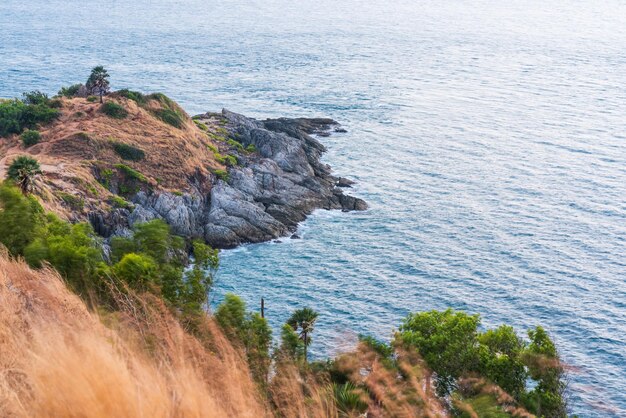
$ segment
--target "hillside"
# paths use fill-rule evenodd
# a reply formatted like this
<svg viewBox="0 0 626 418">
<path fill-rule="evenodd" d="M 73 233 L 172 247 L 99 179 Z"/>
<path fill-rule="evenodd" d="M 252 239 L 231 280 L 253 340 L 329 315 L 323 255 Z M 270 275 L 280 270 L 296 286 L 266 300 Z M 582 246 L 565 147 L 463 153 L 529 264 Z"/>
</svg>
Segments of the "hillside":
<svg viewBox="0 0 626 418">
<path fill-rule="evenodd" d="M 128 112 L 128 116 L 118 119 L 105 114 L 100 103 L 88 101 L 84 98 L 60 98 L 60 117 L 51 123 L 40 127 L 42 141 L 26 149 L 16 134 L 0 141 L 0 177 L 4 177 L 9 163 L 18 155 L 32 155 L 41 163 L 43 175 L 36 191 L 43 199 L 47 208 L 74 220 L 86 220 L 88 212 L 105 210 L 116 206 L 115 196 L 132 194 L 120 189 L 125 173 L 115 166 L 121 164 L 131 167 L 147 179 L 137 186 L 142 189 L 170 191 L 175 193 L 188 192 L 194 187 L 203 192 L 210 192 L 212 171 L 225 169 L 225 165 L 217 161 L 211 148 L 223 149 L 228 147 L 211 138 L 210 134 L 216 135 L 221 128 L 217 119 L 206 121 L 207 131 L 200 130 L 186 114 L 173 102 L 161 95 L 148 96 L 143 106 L 116 93 L 107 97 L 107 101 L 119 104 Z M 129 161 L 115 152 L 116 144 L 125 144 L 141 150 L 144 156 L 137 161 Z M 157 116 L 159 112 L 171 108 L 180 115 L 182 123 L 177 127 L 163 121 Z M 191 177 L 198 180 L 193 185 L 190 181 Z"/>
<path fill-rule="evenodd" d="M 177 104 L 162 94 L 145 95 L 126 90 L 107 95 L 102 105 L 92 98 L 78 97 L 49 99 L 34 91 L 34 111 L 57 112 L 57 117 L 43 123 L 31 124 L 39 130 L 40 140 L 34 145 L 23 144 L 17 132 L 0 139 L 0 179 L 6 176 L 7 168 L 18 156 L 26 155 L 37 159 L 43 172 L 35 182 L 33 192 L 40 197 L 46 208 L 73 222 L 88 220 L 99 234 L 106 238 L 115 235 L 127 235 L 134 224 L 154 219 L 164 219 L 178 234 L 188 238 L 201 237 L 215 247 L 232 247 L 247 242 L 261 242 L 290 234 L 307 215 L 317 208 L 352 210 L 363 210 L 368 206 L 361 200 L 344 194 L 338 187 L 350 186 L 350 180 L 333 177 L 328 166 L 320 162 L 325 147 L 309 134 L 323 133 L 338 124 L 330 119 L 282 119 L 258 121 L 225 110 L 220 113 L 207 113 L 191 119 Z M 2 125 L 11 127 L 5 118 Z"/>
</svg>

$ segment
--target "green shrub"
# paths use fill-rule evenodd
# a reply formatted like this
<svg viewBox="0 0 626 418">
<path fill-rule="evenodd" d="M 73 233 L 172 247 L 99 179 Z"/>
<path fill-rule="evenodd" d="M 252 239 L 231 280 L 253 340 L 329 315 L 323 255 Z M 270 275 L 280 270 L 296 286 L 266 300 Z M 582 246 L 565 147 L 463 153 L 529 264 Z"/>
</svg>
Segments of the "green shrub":
<svg viewBox="0 0 626 418">
<path fill-rule="evenodd" d="M 256 148 L 254 144 L 249 144 L 245 149 L 247 150 L 245 151 L 252 153 L 257 151 Z"/>
<path fill-rule="evenodd" d="M 41 134 L 38 131 L 34 130 L 25 130 L 20 137 L 25 147 L 29 147 L 36 144 L 40 142 L 41 138 Z"/>
<path fill-rule="evenodd" d="M 232 155 L 228 154 L 227 155 L 223 155 L 219 153 L 214 153 L 215 160 L 222 164 L 226 165 L 230 167 L 236 166 L 238 163 L 238 161 L 236 157 Z"/>
<path fill-rule="evenodd" d="M 64 203 L 74 210 L 82 210 L 84 207 L 84 199 L 78 196 L 63 192 L 62 191 L 59 195 L 59 196 Z"/>
<path fill-rule="evenodd" d="M 69 98 L 75 97 L 78 93 L 80 89 L 82 86 L 82 84 L 75 84 L 68 87 L 62 87 L 59 91 L 57 96 L 61 96 Z"/>
<path fill-rule="evenodd" d="M 136 180 L 143 183 L 148 183 L 148 180 L 143 174 L 136 170 L 126 165 L 122 164 L 116 164 L 115 167 L 126 176 L 127 179 Z"/>
<path fill-rule="evenodd" d="M 207 148 L 214 153 L 218 153 L 219 151 L 217 147 L 211 144 L 207 144 Z"/>
<path fill-rule="evenodd" d="M 121 96 L 134 101 L 138 104 L 141 105 L 145 104 L 147 102 L 146 97 L 141 93 L 136 91 L 132 91 L 128 89 L 124 89 L 117 92 L 117 93 Z"/>
<path fill-rule="evenodd" d="M 132 209 L 133 205 L 125 199 L 119 196 L 115 195 L 114 195 L 109 198 L 109 203 L 113 206 L 117 208 L 128 209 Z"/>
<path fill-rule="evenodd" d="M 228 139 L 227 142 L 228 145 L 235 148 L 239 151 L 243 151 L 244 149 L 243 145 L 240 143 L 232 139 Z"/>
<path fill-rule="evenodd" d="M 49 105 L 50 99 L 47 94 L 43 93 L 40 91 L 32 91 L 23 93 L 23 97 L 22 101 L 28 105 Z"/>
<path fill-rule="evenodd" d="M 204 131 L 208 131 L 208 126 L 205 124 L 194 119 L 194 122 L 198 128 Z"/>
<path fill-rule="evenodd" d="M 29 102 L 33 102 L 29 104 L 17 99 L 0 102 L 0 136 L 7 136 L 11 134 L 19 134 L 25 129 L 34 129 L 39 124 L 43 124 L 48 123 L 59 117 L 60 113 L 59 111 L 50 107 L 47 101 L 43 103 L 43 98 L 33 93 L 29 93 Z"/>
<path fill-rule="evenodd" d="M 22 255 L 26 246 L 35 239 L 45 220 L 43 209 L 34 197 L 30 196 L 24 196 L 18 188 L 8 182 L 0 183 L 0 243 L 6 247 L 12 255 Z"/>
<path fill-rule="evenodd" d="M 92 95 L 91 95 L 86 98 L 87 102 L 94 103 L 98 101 L 99 100 L 98 96 Z"/>
<path fill-rule="evenodd" d="M 111 101 L 106 101 L 102 106 L 102 111 L 108 116 L 117 119 L 125 119 L 128 115 L 128 111 L 122 106 L 116 103 Z"/>
<path fill-rule="evenodd" d="M 184 118 L 178 113 L 173 110 L 169 109 L 160 109 L 155 111 L 154 112 L 155 116 L 164 122 L 170 125 L 180 129 L 184 124 Z"/>
<path fill-rule="evenodd" d="M 213 172 L 213 174 L 218 178 L 226 182 L 228 181 L 229 177 L 228 171 L 219 169 L 215 169 L 211 171 Z"/>
<path fill-rule="evenodd" d="M 133 161 L 139 161 L 145 158 L 145 154 L 144 151 L 131 145 L 119 142 L 113 141 L 112 144 L 114 151 L 123 159 Z"/>
</svg>

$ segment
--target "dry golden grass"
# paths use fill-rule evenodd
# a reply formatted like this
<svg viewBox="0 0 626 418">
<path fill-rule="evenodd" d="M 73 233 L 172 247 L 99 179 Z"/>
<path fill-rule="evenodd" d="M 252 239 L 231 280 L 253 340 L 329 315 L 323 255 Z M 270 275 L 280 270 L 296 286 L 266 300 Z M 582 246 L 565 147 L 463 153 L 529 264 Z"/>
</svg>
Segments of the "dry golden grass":
<svg viewBox="0 0 626 418">
<path fill-rule="evenodd" d="M 132 308 L 132 312 L 122 312 L 106 320 L 112 325 L 105 327 L 98 317 L 89 312 L 81 301 L 67 290 L 58 275 L 51 270 L 33 271 L 21 262 L 10 261 L 3 255 L 0 259 L 0 416 L 5 417 L 254 417 L 272 416 L 266 403 L 261 397 L 240 354 L 231 346 L 216 326 L 208 319 L 206 325 L 211 334 L 211 351 L 184 331 L 157 300 L 149 300 Z"/>
<path fill-rule="evenodd" d="M 134 101 L 112 94 L 104 100 L 121 104 L 129 112 L 125 119 L 115 119 L 103 114 L 100 103 L 91 103 L 82 98 L 61 98 L 60 118 L 50 124 L 41 127 L 42 142 L 25 149 L 17 135 L 0 139 L 0 179 L 4 178 L 9 164 L 17 155 L 30 155 L 40 162 L 44 175 L 38 185 L 38 192 L 46 208 L 67 218 L 72 214 L 74 218 L 84 219 L 87 210 L 102 207 L 110 193 L 94 179 L 94 165 L 109 167 L 119 163 L 127 164 L 145 175 L 150 183 L 150 187 L 179 191 L 189 191 L 191 187 L 196 187 L 207 193 L 210 187 L 210 169 L 224 169 L 223 165 L 216 161 L 213 153 L 207 145 L 217 145 L 206 132 L 199 129 L 187 115 L 181 129 L 168 125 L 150 112 L 161 107 L 160 101 L 150 100 L 143 106 L 139 106 Z M 145 159 L 135 162 L 123 161 L 112 149 L 111 140 L 138 147 L 145 152 Z M 72 194 L 84 199 L 85 211 L 70 210 L 62 205 L 61 200 L 54 197 L 60 192 Z M 210 131 L 216 131 L 221 127 L 216 123 L 208 127 Z"/>
</svg>

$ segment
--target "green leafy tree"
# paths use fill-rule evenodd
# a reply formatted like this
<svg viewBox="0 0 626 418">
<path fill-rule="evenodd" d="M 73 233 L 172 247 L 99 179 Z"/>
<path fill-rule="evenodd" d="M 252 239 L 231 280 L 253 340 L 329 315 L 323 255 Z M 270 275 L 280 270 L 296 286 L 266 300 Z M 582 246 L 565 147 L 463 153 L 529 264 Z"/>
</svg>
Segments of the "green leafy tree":
<svg viewBox="0 0 626 418">
<path fill-rule="evenodd" d="M 93 68 L 89 77 L 87 81 L 86 86 L 88 90 L 91 94 L 99 95 L 100 99 L 100 103 L 103 103 L 103 96 L 109 92 L 110 88 L 109 78 L 109 74 L 103 66 L 98 66 Z"/>
<path fill-rule="evenodd" d="M 181 254 L 184 249 L 184 242 L 181 237 L 175 236 L 171 234 L 170 226 L 164 221 L 160 219 L 156 219 L 151 221 L 135 225 L 133 239 L 137 247 L 138 252 L 144 253 L 150 256 L 159 264 L 173 263 L 182 266 L 183 262 L 181 258 Z"/>
<path fill-rule="evenodd" d="M 102 257 L 98 238 L 90 225 L 86 223 L 71 224 L 50 213 L 47 217 L 47 223 L 37 238 L 24 249 L 24 257 L 31 266 L 40 267 L 44 261 L 50 263 L 66 280 L 76 293 L 86 296 L 93 292 L 97 291 L 98 284 L 95 279 L 95 272 L 98 266 L 102 261 Z"/>
<path fill-rule="evenodd" d="M 406 318 L 400 328 L 402 341 L 416 347 L 420 354 L 437 375 L 437 389 L 440 395 L 449 394 L 455 387 L 456 380 L 469 371 L 477 371 L 479 362 L 478 350 L 477 327 L 480 321 L 479 316 L 458 312 L 449 309 L 442 312 L 434 311 L 411 314 Z"/>
<path fill-rule="evenodd" d="M 116 277 L 121 280 L 132 288 L 139 291 L 145 291 L 149 289 L 150 285 L 156 282 L 158 275 L 158 265 L 150 256 L 143 254 L 130 253 L 123 256 L 121 260 L 111 268 Z"/>
<path fill-rule="evenodd" d="M 538 416 L 554 418 L 567 417 L 566 402 L 564 396 L 566 385 L 564 381 L 564 371 L 555 345 L 545 330 L 541 326 L 527 332 L 531 341 L 525 352 L 525 359 L 532 379 L 538 382 L 534 389 L 525 396 L 524 403 L 528 409 Z"/>
<path fill-rule="evenodd" d="M 31 191 L 35 178 L 42 173 L 38 161 L 28 156 L 19 156 L 13 160 L 8 169 L 7 173 L 7 177 L 15 182 L 21 189 L 22 193 L 26 194 Z"/>
<path fill-rule="evenodd" d="M 299 332 L 299 338 L 302 340 L 304 348 L 304 360 L 307 361 L 307 355 L 308 347 L 311 342 L 311 334 L 314 330 L 315 324 L 318 318 L 318 313 L 311 308 L 305 307 L 306 308 L 299 309 L 294 312 L 287 322 L 288 325 L 292 327 L 294 331 Z"/>
<path fill-rule="evenodd" d="M 270 363 L 270 358 L 269 354 L 271 341 L 271 330 L 266 320 L 257 313 L 251 313 L 247 312 L 245 302 L 239 297 L 228 292 L 225 296 L 224 301 L 219 305 L 215 313 L 215 318 L 229 339 L 236 345 L 242 347 L 245 351 L 253 375 L 258 382 L 266 383 L 268 375 Z"/>
<path fill-rule="evenodd" d="M 0 183 L 0 243 L 4 245 L 12 255 L 23 255 L 24 250 L 38 235 L 44 226 L 45 222 L 44 210 L 34 197 L 30 196 L 24 196 L 18 188 L 8 182 Z"/>
<path fill-rule="evenodd" d="M 479 347 L 479 356 L 480 360 L 479 370 L 481 374 L 498 385 L 508 393 L 518 400 L 524 392 L 526 380 L 528 376 L 522 357 L 525 346 L 524 340 L 519 338 L 512 327 L 503 325 L 496 329 L 487 331 L 478 335 Z"/>
<path fill-rule="evenodd" d="M 281 354 L 295 360 L 304 359 L 304 344 L 297 333 L 295 331 L 289 324 L 285 323 L 281 329 L 281 337 L 280 354 Z"/>
</svg>

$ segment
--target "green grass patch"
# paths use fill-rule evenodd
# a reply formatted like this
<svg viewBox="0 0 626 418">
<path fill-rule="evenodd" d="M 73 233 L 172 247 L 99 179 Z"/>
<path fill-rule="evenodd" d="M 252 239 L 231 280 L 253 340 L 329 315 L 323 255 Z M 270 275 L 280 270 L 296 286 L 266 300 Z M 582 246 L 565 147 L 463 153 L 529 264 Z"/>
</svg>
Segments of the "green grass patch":
<svg viewBox="0 0 626 418">
<path fill-rule="evenodd" d="M 257 150 L 254 144 L 250 144 L 245 148 L 247 152 L 253 153 L 257 151 Z"/>
<path fill-rule="evenodd" d="M 228 139 L 227 142 L 228 145 L 235 148 L 239 151 L 244 151 L 244 148 L 242 144 L 232 139 Z"/>
<path fill-rule="evenodd" d="M 106 101 L 102 106 L 102 111 L 108 116 L 115 119 L 125 119 L 128 115 L 128 111 L 122 106 L 116 103 L 111 101 Z"/>
<path fill-rule="evenodd" d="M 132 161 L 139 161 L 145 158 L 145 152 L 142 150 L 131 145 L 115 141 L 111 141 L 112 146 L 114 150 L 122 159 Z"/>
<path fill-rule="evenodd" d="M 83 210 L 84 206 L 84 200 L 80 197 L 68 193 L 62 192 L 60 192 L 58 196 L 64 203 L 72 209 L 75 210 Z"/>
<path fill-rule="evenodd" d="M 134 91 L 132 91 L 128 89 L 125 89 L 118 91 L 117 94 L 128 99 L 135 101 L 138 105 L 143 105 L 147 103 L 147 99 L 145 95 L 140 92 Z"/>
<path fill-rule="evenodd" d="M 91 95 L 86 98 L 87 102 L 94 103 L 98 101 L 99 100 L 98 96 Z"/>
<path fill-rule="evenodd" d="M 208 126 L 205 124 L 194 119 L 194 122 L 198 128 L 205 132 L 208 131 Z"/>
<path fill-rule="evenodd" d="M 228 181 L 229 177 L 228 171 L 219 169 L 215 169 L 211 171 L 216 177 L 226 182 Z"/>
<path fill-rule="evenodd" d="M 22 141 L 25 147 L 29 147 L 34 145 L 40 142 L 41 140 L 41 134 L 36 130 L 26 130 L 21 134 L 20 138 Z"/>
<path fill-rule="evenodd" d="M 214 153 L 218 153 L 219 151 L 217 147 L 215 145 L 211 144 L 207 144 L 207 148 Z"/>
<path fill-rule="evenodd" d="M 184 117 L 180 114 L 173 110 L 165 108 L 166 109 L 161 109 L 154 111 L 154 115 L 161 120 L 166 123 L 179 129 L 183 127 L 184 123 Z"/>
<path fill-rule="evenodd" d="M 115 195 L 114 195 L 109 198 L 109 202 L 112 206 L 116 208 L 129 209 L 129 210 L 133 208 L 133 205 L 125 199 L 119 196 Z"/>
<path fill-rule="evenodd" d="M 148 179 L 143 174 L 136 170 L 124 164 L 116 164 L 115 167 L 123 174 L 124 174 L 127 179 L 134 180 L 144 183 L 148 183 Z"/>
<path fill-rule="evenodd" d="M 239 163 L 236 157 L 232 155 L 226 154 L 228 155 L 223 155 L 219 153 L 214 153 L 215 160 L 222 164 L 226 165 L 230 167 L 235 166 Z"/>
</svg>

